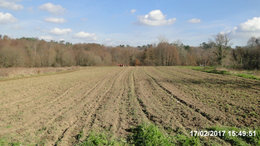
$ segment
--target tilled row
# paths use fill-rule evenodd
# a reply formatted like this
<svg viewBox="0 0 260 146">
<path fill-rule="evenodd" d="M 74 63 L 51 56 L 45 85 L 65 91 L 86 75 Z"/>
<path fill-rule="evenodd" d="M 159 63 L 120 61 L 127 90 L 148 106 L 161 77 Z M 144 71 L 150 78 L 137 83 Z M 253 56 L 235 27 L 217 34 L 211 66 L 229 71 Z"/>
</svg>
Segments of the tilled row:
<svg viewBox="0 0 260 146">
<path fill-rule="evenodd" d="M 198 72 L 194 71 L 187 72 L 187 70 L 173 67 L 126 67 L 122 68 L 114 67 L 93 67 L 65 74 L 54 75 L 1 82 L 0 89 L 9 88 L 5 91 L 11 92 L 5 99 L 4 94 L 0 94 L 0 138 L 4 137 L 11 141 L 19 141 L 26 144 L 65 145 L 73 145 L 79 143 L 85 139 L 91 131 L 99 132 L 108 131 L 117 137 L 125 138 L 129 133 L 129 129 L 143 123 L 152 123 L 161 127 L 170 134 L 175 134 L 180 131 L 188 133 L 191 129 L 204 129 L 211 126 L 218 125 L 224 125 L 228 122 L 232 125 L 245 125 L 245 123 L 239 123 L 239 120 L 235 119 L 235 114 L 222 111 L 219 105 L 225 101 L 224 98 L 215 99 L 215 103 L 207 104 L 212 98 L 206 97 L 214 94 L 206 91 L 207 89 L 205 85 L 198 86 L 198 81 L 211 80 L 215 80 L 223 82 L 227 80 L 231 80 L 235 82 L 233 78 L 226 77 L 223 79 L 218 79 L 219 75 L 214 75 L 202 73 L 202 78 Z M 223 88 L 219 84 L 207 83 L 210 87 L 219 87 L 213 92 L 220 95 Z M 253 96 L 257 93 L 254 88 L 247 91 Z M 243 82 L 250 84 L 257 84 L 257 82 L 243 80 Z M 222 85 L 228 88 L 239 88 L 238 86 L 226 85 Z M 251 126 L 260 125 L 257 119 Z M 22 90 L 18 87 L 14 84 L 23 85 Z M 227 100 L 226 104 L 232 104 L 232 101 Z M 233 103 L 234 107 L 239 107 L 237 103 Z M 237 89 L 238 93 L 245 89 Z M 208 88 L 212 93 L 213 89 Z M 253 117 L 249 120 L 255 120 Z M 258 115 L 260 111 L 256 111 Z"/>
<path fill-rule="evenodd" d="M 259 88 L 260 85 L 258 85 L 259 81 L 255 81 L 242 79 L 235 77 L 219 75 L 213 75 L 196 71 L 189 70 L 189 72 L 181 70 L 177 67 L 166 68 L 160 67 L 155 68 L 145 68 L 147 72 L 156 81 L 158 85 L 171 94 L 172 94 L 181 102 L 196 110 L 198 112 L 214 123 L 219 123 L 220 125 L 233 126 L 249 126 L 253 127 L 259 125 L 259 120 L 257 120 L 257 114 L 259 115 L 260 111 L 257 105 L 259 100 L 259 91 L 255 90 L 255 88 Z M 250 85 L 254 83 L 254 89 L 249 86 L 245 88 L 238 84 L 242 81 L 245 85 Z M 234 82 L 235 85 L 227 83 L 229 82 Z M 227 82 L 225 83 L 220 83 L 218 82 Z M 198 74 L 200 74 L 200 78 Z"/>
</svg>

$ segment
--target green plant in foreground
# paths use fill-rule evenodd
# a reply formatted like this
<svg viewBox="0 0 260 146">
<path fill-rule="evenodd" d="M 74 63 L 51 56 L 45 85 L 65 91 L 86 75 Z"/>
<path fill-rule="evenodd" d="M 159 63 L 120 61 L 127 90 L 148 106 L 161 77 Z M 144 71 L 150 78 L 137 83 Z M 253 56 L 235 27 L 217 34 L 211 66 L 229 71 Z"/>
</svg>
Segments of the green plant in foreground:
<svg viewBox="0 0 260 146">
<path fill-rule="evenodd" d="M 176 142 L 174 142 L 178 145 L 187 146 L 198 146 L 202 145 L 200 143 L 200 139 L 197 137 L 188 137 L 182 134 L 177 134 L 179 135 L 174 136 L 174 138 Z"/>
<path fill-rule="evenodd" d="M 250 145 L 260 145 L 260 129 L 258 128 L 254 130 L 253 129 L 245 128 L 228 127 L 222 127 L 216 126 L 214 127 L 208 128 L 208 130 L 224 131 L 228 132 L 229 131 L 237 131 L 235 132 L 244 131 L 256 131 L 256 136 L 230 136 L 226 133 L 223 137 L 219 137 L 222 139 L 226 141 L 227 141 L 233 145 L 243 146 Z"/>
<path fill-rule="evenodd" d="M 3 139 L 0 139 L 0 146 L 5 145 L 9 144 Z"/>
<path fill-rule="evenodd" d="M 82 146 L 87 146 L 106 145 L 110 146 L 114 145 L 118 146 L 121 145 L 125 145 L 146 146 L 169 146 L 180 145 L 189 146 L 191 145 L 196 146 L 200 146 L 200 139 L 197 137 L 189 137 L 182 134 L 178 134 L 175 136 L 170 136 L 167 134 L 163 132 L 156 126 L 152 124 L 143 124 L 131 129 L 130 130 L 131 134 L 128 136 L 127 141 L 119 140 L 112 138 L 112 136 L 106 133 L 95 133 L 91 132 L 87 138 L 82 142 L 77 145 Z"/>
<path fill-rule="evenodd" d="M 8 142 L 8 141 L 4 139 L 0 139 L 0 146 L 19 146 L 22 144 L 18 142 Z"/>
<path fill-rule="evenodd" d="M 136 127 L 137 128 L 132 129 L 132 132 L 133 134 L 129 136 L 129 143 L 132 144 L 140 146 L 147 146 L 166 145 L 174 145 L 174 144 L 171 138 L 165 134 L 160 131 L 159 128 L 154 125 L 150 125 L 145 124 L 141 125 Z"/>
<path fill-rule="evenodd" d="M 104 146 L 102 145 L 111 146 L 121 146 L 125 145 L 142 146 L 171 146 L 176 145 L 189 146 L 212 145 L 218 145 L 219 143 L 215 141 L 206 141 L 202 140 L 198 137 L 190 137 L 189 135 L 185 135 L 182 131 L 178 131 L 176 135 L 172 136 L 169 135 L 155 125 L 151 124 L 143 124 L 129 130 L 130 133 L 127 139 L 127 141 L 119 139 L 115 139 L 112 135 L 107 132 L 97 133 L 91 132 L 84 141 L 76 145 L 81 146 Z M 226 131 L 226 135 L 218 137 L 222 139 L 232 145 L 239 146 L 256 145 L 260 145 L 260 129 L 258 128 L 252 129 L 248 128 L 226 127 L 219 126 L 211 127 L 205 130 L 222 131 Z M 230 136 L 227 132 L 229 131 L 237 131 L 235 132 L 244 131 L 256 131 L 256 136 Z M 4 139 L 0 139 L 0 146 L 5 145 L 19 146 L 21 143 L 9 143 Z M 83 133 L 81 130 L 78 140 L 83 137 Z"/>
</svg>

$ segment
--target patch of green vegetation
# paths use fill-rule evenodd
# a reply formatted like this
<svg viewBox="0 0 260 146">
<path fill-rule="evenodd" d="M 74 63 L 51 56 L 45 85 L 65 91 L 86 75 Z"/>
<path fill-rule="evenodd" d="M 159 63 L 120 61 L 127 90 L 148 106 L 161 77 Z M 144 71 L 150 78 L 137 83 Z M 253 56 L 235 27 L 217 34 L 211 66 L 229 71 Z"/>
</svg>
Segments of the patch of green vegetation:
<svg viewBox="0 0 260 146">
<path fill-rule="evenodd" d="M 253 75 L 248 74 L 244 74 L 241 73 L 237 74 L 233 74 L 236 76 L 250 79 L 260 80 L 260 78 L 257 77 Z"/>
<path fill-rule="evenodd" d="M 180 133 L 174 136 L 171 136 L 161 130 L 156 126 L 152 124 L 143 124 L 131 129 L 130 128 L 130 133 L 127 138 L 127 140 L 121 139 L 117 139 L 113 138 L 110 134 L 106 133 L 99 133 L 91 132 L 87 138 L 82 142 L 77 145 L 80 146 L 86 146 L 107 145 L 111 146 L 114 145 L 119 146 L 124 145 L 149 146 L 157 146 L 161 145 L 170 146 L 179 145 L 188 146 L 192 145 L 196 146 L 200 146 L 201 145 L 200 140 L 198 137 L 190 137 Z"/>
<path fill-rule="evenodd" d="M 192 146 L 190 145 L 195 146 L 199 146 L 201 145 L 199 137 L 189 137 L 185 135 L 181 134 L 179 134 L 173 137 L 176 144 L 178 145 L 187 146 Z"/>
<path fill-rule="evenodd" d="M 205 72 L 210 73 L 219 74 L 230 75 L 231 73 L 227 71 L 222 70 L 218 70 L 214 67 L 207 67 L 196 66 L 192 67 L 188 67 L 194 70 Z"/>
<path fill-rule="evenodd" d="M 137 128 L 131 129 L 132 135 L 129 136 L 128 140 L 130 144 L 139 145 L 137 146 L 155 145 L 174 145 L 172 138 L 160 131 L 159 128 L 154 125 L 148 124 L 144 124 L 142 125 L 135 127 Z"/>
<path fill-rule="evenodd" d="M 227 141 L 233 145 L 243 146 L 250 145 L 260 145 L 260 128 L 252 129 L 246 128 L 228 127 L 224 127 L 214 126 L 216 127 L 212 127 L 208 128 L 208 130 L 219 131 L 226 131 L 226 132 L 224 136 L 218 136 L 222 139 L 226 141 Z M 241 131 L 247 131 L 245 132 L 254 131 L 256 132 L 256 135 L 254 136 L 244 136 L 239 134 L 237 136 L 233 136 L 228 134 L 229 131 L 236 131 L 238 133 Z"/>
<path fill-rule="evenodd" d="M 180 131 L 178 131 L 176 135 L 173 136 L 169 135 L 162 130 L 156 126 L 152 124 L 143 124 L 129 130 L 130 134 L 129 134 L 126 140 L 122 139 L 117 139 L 107 132 L 95 133 L 97 132 L 90 132 L 86 139 L 80 142 L 77 146 L 97 146 L 101 145 L 114 146 L 114 145 L 119 146 L 133 145 L 134 146 L 147 146 L 145 145 L 151 146 L 164 145 L 169 146 L 180 145 L 187 146 L 194 145 L 192 146 L 211 145 L 220 145 L 214 141 L 208 140 L 206 141 L 202 140 L 198 137 L 192 137 Z M 222 131 L 226 131 L 225 135 L 218 137 L 233 145 L 239 146 L 256 145 L 260 145 L 260 128 L 252 129 L 248 128 L 226 127 L 218 126 L 210 127 L 205 130 Z M 228 131 L 237 131 L 235 132 L 244 131 L 248 132 L 251 131 L 256 131 L 256 136 L 245 136 L 241 135 L 233 136 L 228 134 Z M 0 139 L 0 146 L 10 145 L 17 146 L 21 145 L 21 143 L 15 142 L 11 142 L 13 143 L 8 142 L 4 139 Z M 78 141 L 83 138 L 83 130 L 77 136 Z"/>
<path fill-rule="evenodd" d="M 5 139 L 0 139 L 0 146 L 2 146 L 3 144 L 3 146 L 8 144 Z"/>
<path fill-rule="evenodd" d="M 180 67 L 189 68 L 190 69 L 202 71 L 203 70 L 211 70 L 216 69 L 216 67 L 210 66 L 178 66 Z"/>
<path fill-rule="evenodd" d="M 219 70 L 213 69 L 215 70 L 205 70 L 204 72 L 210 73 L 219 74 L 230 75 L 231 73 L 227 71 Z"/>
<path fill-rule="evenodd" d="M 239 73 L 232 73 L 228 71 L 222 70 L 217 70 L 216 67 L 212 67 L 206 66 L 207 67 L 197 66 L 188 66 L 185 68 L 190 68 L 190 69 L 204 72 L 217 74 L 230 75 L 236 76 L 249 79 L 260 80 L 260 78 L 255 76 L 251 74 Z"/>
<path fill-rule="evenodd" d="M 9 142 L 5 139 L 4 138 L 0 138 L 0 146 L 19 146 L 22 144 L 18 142 Z"/>
</svg>

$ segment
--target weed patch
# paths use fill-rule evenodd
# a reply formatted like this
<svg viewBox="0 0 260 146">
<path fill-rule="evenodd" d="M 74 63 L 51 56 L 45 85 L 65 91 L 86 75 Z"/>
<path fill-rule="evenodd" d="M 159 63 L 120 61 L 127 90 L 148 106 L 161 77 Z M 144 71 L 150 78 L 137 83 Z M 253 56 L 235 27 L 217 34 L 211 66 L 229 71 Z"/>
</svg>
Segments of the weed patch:
<svg viewBox="0 0 260 146">
<path fill-rule="evenodd" d="M 9 142 L 5 139 L 1 138 L 3 139 L 0 138 L 0 146 L 19 146 L 22 144 L 18 142 Z"/>
<path fill-rule="evenodd" d="M 240 73 L 241 74 L 233 74 L 236 76 L 250 79 L 260 80 L 260 78 L 257 77 L 253 75 L 248 74 L 244 74 Z"/>
<path fill-rule="evenodd" d="M 138 126 L 130 131 L 133 133 L 129 136 L 128 140 L 130 144 L 139 145 L 139 146 L 152 145 L 174 145 L 172 139 L 167 135 L 160 131 L 159 128 L 154 125 L 143 124 L 143 125 Z"/>
<path fill-rule="evenodd" d="M 199 137 L 189 137 L 185 135 L 181 134 L 177 134 L 179 135 L 174 136 L 175 143 L 178 145 L 189 146 L 193 145 L 194 146 L 199 146 L 201 145 Z"/>
<path fill-rule="evenodd" d="M 91 132 L 87 138 L 77 146 L 101 145 L 106 145 L 110 146 L 114 145 L 118 146 L 119 145 L 125 145 L 146 146 L 157 146 L 161 145 L 170 146 L 179 145 L 190 146 L 188 145 L 200 146 L 200 139 L 197 137 L 190 137 L 183 134 L 178 134 L 174 136 L 171 136 L 166 133 L 165 133 L 156 126 L 152 124 L 143 124 L 129 130 L 130 133 L 127 138 L 127 140 L 113 138 L 110 134 L 106 133 L 95 133 Z"/>
<path fill-rule="evenodd" d="M 255 129 L 244 128 L 228 127 L 222 127 L 217 126 L 213 127 L 207 129 L 209 130 L 218 131 L 226 131 L 225 135 L 224 136 L 220 136 L 220 138 L 226 141 L 227 141 L 233 145 L 239 145 L 243 146 L 250 145 L 260 145 L 260 130 L 259 128 Z M 228 134 L 229 131 L 234 131 L 238 133 L 242 132 L 240 131 L 245 131 L 247 132 L 252 131 L 256 131 L 256 135 L 254 136 L 245 136 L 238 134 L 236 135 L 238 136 L 233 136 Z"/>
<path fill-rule="evenodd" d="M 240 73 L 232 73 L 228 71 L 222 70 L 217 70 L 216 67 L 209 67 L 193 66 L 189 66 L 185 68 L 190 68 L 190 69 L 204 72 L 217 74 L 230 75 L 236 76 L 249 79 L 260 80 L 260 78 L 250 74 Z"/>
</svg>

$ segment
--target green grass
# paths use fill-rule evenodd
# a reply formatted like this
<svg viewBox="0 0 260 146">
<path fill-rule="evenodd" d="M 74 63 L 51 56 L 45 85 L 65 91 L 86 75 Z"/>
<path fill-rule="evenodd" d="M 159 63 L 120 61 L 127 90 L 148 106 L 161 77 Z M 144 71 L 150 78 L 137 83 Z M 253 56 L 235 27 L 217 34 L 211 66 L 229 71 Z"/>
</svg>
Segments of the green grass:
<svg viewBox="0 0 260 146">
<path fill-rule="evenodd" d="M 217 70 L 216 67 L 211 67 L 205 66 L 207 67 L 195 66 L 188 66 L 185 68 L 190 68 L 190 69 L 204 72 L 217 74 L 230 75 L 236 76 L 249 79 L 260 80 L 260 78 L 255 76 L 251 74 L 241 73 L 232 73 L 228 71 L 222 70 Z"/>
<path fill-rule="evenodd" d="M 190 145 L 195 146 L 199 146 L 201 145 L 199 137 L 189 137 L 185 135 L 181 134 L 179 134 L 173 137 L 173 138 L 176 144 L 178 145 L 187 146 L 192 146 Z"/>
<path fill-rule="evenodd" d="M 105 133 L 99 133 L 91 132 L 87 138 L 77 146 L 87 146 L 106 145 L 110 146 L 114 145 L 119 146 L 123 145 L 140 146 L 160 146 L 158 145 L 166 146 L 170 146 L 179 145 L 188 146 L 192 145 L 196 146 L 200 146 L 200 139 L 197 137 L 190 137 L 180 133 L 174 136 L 171 136 L 166 133 L 158 128 L 158 127 L 152 124 L 143 124 L 131 129 L 130 130 L 130 134 L 128 135 L 126 140 L 122 139 L 117 139 L 113 138 L 111 134 Z"/>
<path fill-rule="evenodd" d="M 194 70 L 205 72 L 209 73 L 220 74 L 230 75 L 231 73 L 227 71 L 219 70 L 218 70 L 214 67 L 207 67 L 196 66 L 192 67 L 188 67 Z"/>
<path fill-rule="evenodd" d="M 233 74 L 236 76 L 250 79 L 260 80 L 260 78 L 257 77 L 253 75 L 248 74 L 244 74 L 241 73 L 237 74 Z"/>
<path fill-rule="evenodd" d="M 159 130 L 159 128 L 154 125 L 148 124 L 145 124 L 138 126 L 135 128 L 134 128 L 130 131 L 133 133 L 129 136 L 128 141 L 131 144 L 140 146 L 153 145 L 174 145 L 172 138 L 166 134 Z"/>
<path fill-rule="evenodd" d="M 176 132 L 175 131 L 176 135 L 168 135 L 166 132 L 155 125 L 151 124 L 143 124 L 129 130 L 130 134 L 128 135 L 126 139 L 119 139 L 114 137 L 111 133 L 107 132 L 102 132 L 98 133 L 94 132 L 90 132 L 88 136 L 81 142 L 79 139 L 83 138 L 83 134 L 82 130 L 79 134 L 80 136 L 78 137 L 79 142 L 76 146 L 100 146 L 102 145 L 111 146 L 157 146 L 161 145 L 166 146 L 172 146 L 177 145 L 188 146 L 193 145 L 191 146 L 212 145 L 218 145 L 217 141 L 207 140 L 208 141 L 203 140 L 201 141 L 200 137 L 192 137 L 186 134 L 181 131 Z M 221 126 L 212 127 L 205 129 L 208 131 L 212 130 L 215 131 L 226 131 L 225 136 L 220 136 L 218 137 L 224 140 L 224 141 L 236 146 L 260 145 L 260 128 L 251 129 L 249 128 L 224 127 Z M 256 131 L 256 136 L 230 136 L 227 131 Z M 21 144 L 17 142 L 8 143 L 5 139 L 0 139 L 0 146 L 10 145 L 13 146 L 17 146 Z"/>
<path fill-rule="evenodd" d="M 6 139 L 0 138 L 0 146 L 19 146 L 22 144 L 18 142 L 8 142 Z"/>
<path fill-rule="evenodd" d="M 222 127 L 216 126 L 214 127 L 209 128 L 206 130 L 221 131 L 226 131 L 225 135 L 224 136 L 220 136 L 220 138 L 232 144 L 233 145 L 239 146 L 256 145 L 260 145 L 260 128 L 253 129 L 245 128 L 229 127 Z M 256 131 L 256 136 L 241 136 L 243 135 L 233 136 L 228 134 L 228 131 L 237 131 L 235 132 L 244 131 Z"/>
</svg>

